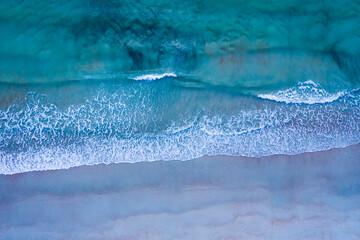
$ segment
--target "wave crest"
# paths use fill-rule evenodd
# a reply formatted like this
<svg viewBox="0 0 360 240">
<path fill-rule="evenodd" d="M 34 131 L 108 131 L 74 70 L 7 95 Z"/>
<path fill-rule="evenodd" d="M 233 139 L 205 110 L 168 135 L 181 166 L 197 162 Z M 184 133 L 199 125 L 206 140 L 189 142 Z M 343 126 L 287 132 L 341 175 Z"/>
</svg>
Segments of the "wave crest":
<svg viewBox="0 0 360 240">
<path fill-rule="evenodd" d="M 320 86 L 322 85 L 316 83 L 310 80 L 300 83 L 295 87 L 285 90 L 279 91 L 273 94 L 259 94 L 257 95 L 259 98 L 276 101 L 277 102 L 283 102 L 288 104 L 292 103 L 297 104 L 309 104 L 328 103 L 333 102 L 337 100 L 346 94 L 346 91 L 342 91 L 335 93 L 330 93 Z"/>
<path fill-rule="evenodd" d="M 137 81 L 152 81 L 162 79 L 168 77 L 172 77 L 174 78 L 178 76 L 174 73 L 170 72 L 166 73 L 160 74 L 149 74 L 141 75 L 136 77 L 130 78 Z"/>
</svg>

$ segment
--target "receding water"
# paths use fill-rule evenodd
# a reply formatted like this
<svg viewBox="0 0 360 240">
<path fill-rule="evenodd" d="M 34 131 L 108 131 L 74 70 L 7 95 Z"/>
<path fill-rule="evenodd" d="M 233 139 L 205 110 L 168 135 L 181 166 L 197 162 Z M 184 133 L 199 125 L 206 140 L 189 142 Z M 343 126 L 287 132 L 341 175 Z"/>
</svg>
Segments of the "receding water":
<svg viewBox="0 0 360 240">
<path fill-rule="evenodd" d="M 1 95 L 12 102 L 3 101 L 0 113 L 1 129 L 0 141 L 1 173 L 10 173 L 35 170 L 56 169 L 86 164 L 164 160 L 187 160 L 206 155 L 226 155 L 261 156 L 277 154 L 294 154 L 346 146 L 358 143 L 360 139 L 360 111 L 358 91 L 345 92 L 336 97 L 313 85 L 295 88 L 288 92 L 279 93 L 279 102 L 250 95 L 240 94 L 229 89 L 179 87 L 176 78 L 172 77 L 150 82 L 133 80 L 86 84 L 79 82 L 58 85 L 40 86 L 5 85 Z M 319 98 L 319 102 L 301 102 L 301 91 L 305 91 L 304 96 L 315 93 L 313 101 Z M 295 103 L 286 103 L 296 97 Z M 280 101 L 288 96 L 287 102 Z"/>
</svg>

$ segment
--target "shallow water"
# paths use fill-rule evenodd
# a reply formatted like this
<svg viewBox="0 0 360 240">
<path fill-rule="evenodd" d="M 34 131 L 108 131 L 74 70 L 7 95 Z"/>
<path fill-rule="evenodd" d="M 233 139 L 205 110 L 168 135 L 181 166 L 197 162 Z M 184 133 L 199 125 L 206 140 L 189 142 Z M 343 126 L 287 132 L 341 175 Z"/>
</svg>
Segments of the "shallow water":
<svg viewBox="0 0 360 240">
<path fill-rule="evenodd" d="M 337 95 L 331 95 L 317 85 L 304 85 L 271 96 L 280 98 L 278 102 L 255 96 L 240 94 L 229 89 L 205 88 L 186 88 L 178 86 L 178 78 L 166 78 L 152 82 L 131 80 L 124 82 L 113 81 L 105 83 L 101 82 L 85 85 L 79 82 L 57 85 L 32 85 L 28 86 L 14 85 L 3 85 L 3 99 L 11 99 L 10 103 L 3 102 L 0 109 L 1 131 L 0 139 L 1 173 L 8 174 L 27 171 L 68 168 L 74 166 L 107 163 L 164 160 L 188 160 L 206 155 L 263 156 L 278 154 L 294 154 L 347 146 L 358 143 L 360 139 L 360 111 L 358 91 L 348 92 Z"/>
</svg>

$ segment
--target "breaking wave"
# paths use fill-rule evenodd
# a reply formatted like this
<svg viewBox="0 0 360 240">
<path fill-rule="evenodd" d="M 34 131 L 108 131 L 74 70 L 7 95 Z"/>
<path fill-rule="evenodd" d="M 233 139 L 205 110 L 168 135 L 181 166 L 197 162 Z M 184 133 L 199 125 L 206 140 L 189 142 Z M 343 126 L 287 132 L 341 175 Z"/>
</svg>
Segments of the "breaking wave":
<svg viewBox="0 0 360 240">
<path fill-rule="evenodd" d="M 131 78 L 131 79 L 139 81 L 152 81 L 162 79 L 166 77 L 176 77 L 178 76 L 174 73 L 169 72 L 171 73 L 155 74 L 148 74 L 142 75 L 135 77 Z"/>
<path fill-rule="evenodd" d="M 264 99 L 287 103 L 317 104 L 318 103 L 329 103 L 337 100 L 346 94 L 346 91 L 342 91 L 334 93 L 330 93 L 321 87 L 321 85 L 316 83 L 311 80 L 304 82 L 298 83 L 298 86 L 286 90 L 282 90 L 272 94 L 259 94 L 258 97 Z"/>
<path fill-rule="evenodd" d="M 222 96 L 214 97 L 208 107 L 197 107 L 195 99 L 186 106 L 196 110 L 188 113 L 176 110 L 176 106 L 169 101 L 169 108 L 161 110 L 165 107 L 156 105 L 151 93 L 145 94 L 144 89 L 133 89 L 116 93 L 100 90 L 97 95 L 81 104 L 73 104 L 64 108 L 52 103 L 46 95 L 31 92 L 27 94 L 25 104 L 12 105 L 5 110 L 0 110 L 0 174 L 10 174 L 38 170 L 61 169 L 75 166 L 108 163 L 130 162 L 164 160 L 188 160 L 207 155 L 226 155 L 259 157 L 276 154 L 295 154 L 348 146 L 360 142 L 360 111 L 358 94 L 350 94 L 337 104 L 293 105 L 286 105 L 259 100 L 245 109 L 233 107 L 230 111 L 216 109 L 216 103 L 222 101 Z M 250 101 L 245 97 L 238 97 L 239 105 L 232 106 L 242 106 L 241 102 Z M 177 117 L 168 111 L 173 108 L 180 113 Z"/>
</svg>

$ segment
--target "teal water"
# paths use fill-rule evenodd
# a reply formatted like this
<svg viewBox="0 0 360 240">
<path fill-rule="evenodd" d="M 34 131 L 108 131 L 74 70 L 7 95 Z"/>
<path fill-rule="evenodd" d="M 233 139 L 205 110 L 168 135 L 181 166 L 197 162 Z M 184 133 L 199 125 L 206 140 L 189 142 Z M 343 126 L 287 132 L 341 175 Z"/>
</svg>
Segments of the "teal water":
<svg viewBox="0 0 360 240">
<path fill-rule="evenodd" d="M 263 156 L 278 154 L 295 154 L 348 146 L 360 142 L 359 61 L 360 46 L 359 17 L 360 3 L 356 1 L 217 1 L 175 1 L 169 2 L 156 0 L 128 1 L 37 1 L 0 2 L 0 173 L 9 174 L 29 171 L 68 168 L 73 166 L 103 163 L 166 160 L 188 160 L 206 155 Z"/>
</svg>

